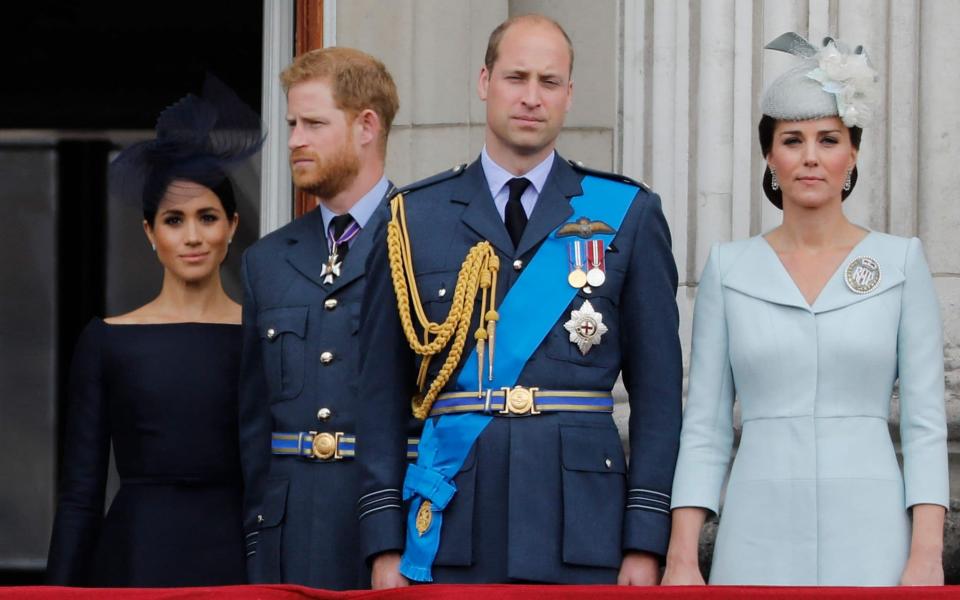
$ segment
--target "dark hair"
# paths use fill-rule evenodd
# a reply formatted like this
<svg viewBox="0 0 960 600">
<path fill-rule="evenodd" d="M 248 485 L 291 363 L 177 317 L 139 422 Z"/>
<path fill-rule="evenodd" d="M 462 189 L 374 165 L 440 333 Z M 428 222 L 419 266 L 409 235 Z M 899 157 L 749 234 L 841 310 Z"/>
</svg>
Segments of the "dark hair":
<svg viewBox="0 0 960 600">
<path fill-rule="evenodd" d="M 218 197 L 228 220 L 233 219 L 237 205 L 233 187 L 228 177 L 222 176 L 213 181 L 205 182 L 190 180 L 194 183 L 207 187 Z M 161 189 L 160 197 L 148 197 L 145 193 L 142 206 L 144 218 L 152 229 L 154 226 L 159 204 L 165 194 L 170 182 L 163 186 L 147 186 L 147 189 Z"/>
<path fill-rule="evenodd" d="M 488 40 L 488 44 L 485 55 L 484 63 L 487 71 L 492 73 L 494 65 L 499 56 L 499 46 L 507 30 L 513 25 L 522 21 L 529 21 L 537 23 L 544 23 L 554 26 L 562 35 L 566 41 L 569 53 L 570 63 L 570 73 L 572 73 L 574 61 L 574 51 L 572 43 L 568 35 L 562 26 L 555 20 L 544 15 L 538 14 L 527 14 L 510 17 L 499 25 L 492 31 Z"/>
<path fill-rule="evenodd" d="M 766 159 L 772 148 L 774 131 L 778 120 L 768 115 L 764 114 L 759 122 L 758 131 L 762 154 Z M 775 190 L 771 187 L 772 175 L 768 165 L 764 171 L 762 182 L 763 190 L 767 198 L 773 205 L 782 210 L 782 193 L 780 189 Z M 852 145 L 859 151 L 862 137 L 862 129 L 857 126 L 848 128 Z M 850 190 L 841 190 L 841 199 L 845 200 L 852 192 L 858 179 L 858 171 L 856 164 L 851 174 L 851 181 Z"/>
</svg>

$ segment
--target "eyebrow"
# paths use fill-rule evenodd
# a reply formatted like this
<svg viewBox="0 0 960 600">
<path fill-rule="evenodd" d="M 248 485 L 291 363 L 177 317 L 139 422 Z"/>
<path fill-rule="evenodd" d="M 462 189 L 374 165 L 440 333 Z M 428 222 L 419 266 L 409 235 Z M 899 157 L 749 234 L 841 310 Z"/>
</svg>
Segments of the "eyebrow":
<svg viewBox="0 0 960 600">
<path fill-rule="evenodd" d="M 781 131 L 778 135 L 799 135 L 803 133 L 799 130 L 790 130 L 786 131 Z M 840 133 L 840 129 L 832 129 L 830 130 L 821 130 L 816 133 L 821 134 Z"/>
</svg>

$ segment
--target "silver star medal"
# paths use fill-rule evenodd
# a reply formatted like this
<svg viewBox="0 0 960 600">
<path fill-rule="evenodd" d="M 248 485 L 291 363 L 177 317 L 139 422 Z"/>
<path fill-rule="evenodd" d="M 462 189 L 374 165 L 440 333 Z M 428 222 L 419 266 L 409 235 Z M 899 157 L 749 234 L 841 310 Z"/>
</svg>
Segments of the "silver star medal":
<svg viewBox="0 0 960 600">
<path fill-rule="evenodd" d="M 571 310 L 571 318 L 564 324 L 564 328 L 569 332 L 569 341 L 577 345 L 582 354 L 586 355 L 591 347 L 600 343 L 602 335 L 608 332 L 608 327 L 602 323 L 603 315 L 594 310 L 589 300 L 585 300 L 579 310 Z"/>
<path fill-rule="evenodd" d="M 338 260 L 337 254 L 335 252 L 330 254 L 329 258 L 326 264 L 324 264 L 320 275 L 323 277 L 323 283 L 327 285 L 332 283 L 336 277 L 340 276 L 341 266 L 342 262 Z"/>
</svg>

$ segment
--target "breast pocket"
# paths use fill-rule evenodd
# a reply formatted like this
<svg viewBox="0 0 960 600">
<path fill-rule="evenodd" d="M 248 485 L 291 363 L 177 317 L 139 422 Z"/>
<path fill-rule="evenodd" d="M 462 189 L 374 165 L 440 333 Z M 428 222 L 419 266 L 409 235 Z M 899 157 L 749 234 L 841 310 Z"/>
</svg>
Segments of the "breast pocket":
<svg viewBox="0 0 960 600">
<path fill-rule="evenodd" d="M 616 298 L 595 291 L 591 294 L 577 293 L 548 335 L 545 348 L 546 354 L 549 358 L 583 366 L 592 366 L 608 368 L 618 366 L 620 362 L 619 337 L 620 333 L 619 312 Z M 577 342 L 592 335 L 591 343 L 584 353 Z M 570 321 L 573 333 L 564 326 Z"/>
<path fill-rule="evenodd" d="M 305 339 L 309 307 L 305 306 L 271 308 L 261 311 L 258 316 L 258 328 L 262 343 L 265 374 L 270 392 L 272 401 L 288 400 L 299 395 L 303 387 L 305 363 Z"/>
<path fill-rule="evenodd" d="M 454 295 L 458 276 L 458 271 L 443 271 L 416 275 L 416 283 L 421 302 L 427 317 L 431 322 L 438 323 L 445 321 L 450 312 L 451 302 Z M 410 315 L 416 320 L 416 314 L 413 308 Z"/>
<path fill-rule="evenodd" d="M 563 559 L 565 563 L 599 567 L 619 568 L 622 559 L 621 534 L 625 506 L 626 466 L 618 431 L 612 427 L 561 426 L 563 505 Z"/>
</svg>

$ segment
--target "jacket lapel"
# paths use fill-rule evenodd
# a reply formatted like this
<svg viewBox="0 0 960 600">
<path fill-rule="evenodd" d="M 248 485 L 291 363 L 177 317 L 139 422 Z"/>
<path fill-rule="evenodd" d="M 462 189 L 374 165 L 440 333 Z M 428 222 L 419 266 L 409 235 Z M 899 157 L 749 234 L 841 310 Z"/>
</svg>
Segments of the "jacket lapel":
<svg viewBox="0 0 960 600">
<path fill-rule="evenodd" d="M 756 236 L 749 241 L 748 245 L 727 271 L 722 281 L 723 286 L 753 297 L 772 303 L 799 308 L 809 311 L 810 307 L 780 261 L 778 256 L 762 236 Z"/>
<path fill-rule="evenodd" d="M 451 199 L 454 202 L 462 203 L 467 205 L 461 216 L 462 221 L 482 238 L 488 241 L 504 254 L 508 256 L 514 256 L 514 247 L 503 221 L 500 217 L 490 193 L 488 184 L 483 172 L 481 163 L 479 159 L 468 166 L 465 172 L 459 179 Z"/>
<path fill-rule="evenodd" d="M 905 281 L 905 276 L 901 268 L 902 256 L 898 257 L 890 244 L 884 242 L 884 235 L 871 232 L 851 251 L 825 286 L 811 308 L 816 314 L 839 309 L 873 297 L 901 284 Z M 846 284 L 846 269 L 856 258 L 866 256 L 874 259 L 879 263 L 881 276 L 880 281 L 874 289 L 864 294 L 855 293 Z"/>
<path fill-rule="evenodd" d="M 570 198 L 583 194 L 579 176 L 557 153 L 554 158 L 554 163 L 521 238 L 516 256 L 523 256 L 538 244 L 572 215 L 573 209 L 570 204 Z"/>
<path fill-rule="evenodd" d="M 324 289 L 321 273 L 329 253 L 321 212 L 317 209 L 300 217 L 302 226 L 298 228 L 295 234 L 290 237 L 291 246 L 286 255 L 286 259 L 291 266 L 312 282 Z"/>
</svg>

